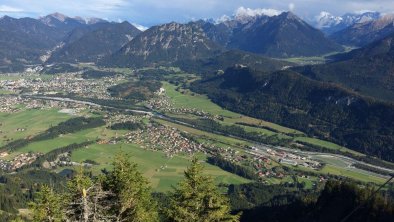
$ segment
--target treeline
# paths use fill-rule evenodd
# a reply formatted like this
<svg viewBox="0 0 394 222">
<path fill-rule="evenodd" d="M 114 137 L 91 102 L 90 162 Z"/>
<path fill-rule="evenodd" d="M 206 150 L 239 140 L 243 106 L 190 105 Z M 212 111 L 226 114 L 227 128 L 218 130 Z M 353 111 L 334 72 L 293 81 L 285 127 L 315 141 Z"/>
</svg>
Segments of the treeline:
<svg viewBox="0 0 394 222">
<path fill-rule="evenodd" d="M 78 66 L 71 65 L 66 63 L 59 63 L 51 66 L 45 66 L 41 73 L 52 74 L 66 73 L 82 71 L 81 70 Z"/>
<path fill-rule="evenodd" d="M 228 189 L 227 194 L 229 196 L 231 205 L 234 211 L 241 211 L 254 208 L 263 206 L 267 207 L 271 207 L 284 205 L 288 205 L 293 203 L 304 196 L 310 196 L 314 198 L 312 199 L 317 199 L 319 193 L 317 190 L 313 191 L 305 191 L 297 189 L 293 187 L 286 186 L 285 184 L 271 185 L 267 185 L 256 182 L 244 184 L 236 185 L 230 185 Z"/>
<path fill-rule="evenodd" d="M 21 139 L 16 140 L 9 143 L 3 146 L 0 150 L 6 150 L 14 151 L 27 145 L 32 142 L 47 140 L 55 138 L 62 134 L 74 133 L 86 129 L 99 127 L 105 125 L 105 121 L 100 117 L 84 118 L 86 117 L 78 117 L 76 118 L 70 119 L 64 122 L 59 123 L 57 126 L 52 126 L 44 132 L 37 135 L 31 138 Z"/>
<path fill-rule="evenodd" d="M 85 71 L 82 75 L 82 78 L 87 79 L 98 79 L 106 77 L 112 77 L 116 75 L 116 73 L 108 71 L 96 70 L 87 70 L 89 71 Z"/>
<path fill-rule="evenodd" d="M 305 134 L 301 133 L 284 133 L 280 131 L 270 127 L 266 126 L 253 124 L 241 122 L 236 122 L 237 125 L 247 126 L 257 128 L 265 129 L 276 133 L 280 133 L 290 136 L 301 136 Z"/>
<path fill-rule="evenodd" d="M 217 166 L 226 171 L 248 179 L 255 180 L 259 180 L 258 176 L 254 170 L 244 166 L 239 165 L 223 158 L 224 157 L 216 156 L 211 156 L 207 158 L 207 162 L 213 165 Z"/>
<path fill-rule="evenodd" d="M 143 129 L 144 127 L 143 123 L 137 122 L 125 121 L 127 122 L 116 123 L 110 126 L 110 129 L 115 130 L 128 130 L 132 131 L 140 129 Z"/>
<path fill-rule="evenodd" d="M 104 106 L 108 106 L 107 107 L 103 107 L 103 109 L 109 109 L 113 108 L 114 109 L 132 109 L 147 110 L 147 109 L 141 106 L 138 105 L 137 106 L 135 102 L 128 100 L 121 100 L 105 99 L 89 98 L 76 96 L 74 95 L 68 95 L 63 97 L 67 97 L 73 99 L 83 101 L 94 103 L 98 105 Z M 61 95 L 56 95 L 56 97 L 62 97 Z M 112 107 L 111 108 L 107 108 L 110 107 Z"/>
<path fill-rule="evenodd" d="M 253 70 L 247 68 L 235 67 L 226 70 L 224 74 L 192 83 L 190 87 L 193 91 L 208 95 L 212 101 L 227 109 L 250 116 L 270 121 L 305 132 L 309 136 L 313 136 L 333 142 L 363 153 L 381 158 L 390 161 L 394 161 L 394 105 L 384 103 L 368 98 L 362 97 L 339 86 L 310 79 L 292 71 L 281 71 L 270 73 Z"/>
<path fill-rule="evenodd" d="M 28 202 L 33 201 L 34 193 L 39 190 L 39 184 L 47 183 L 46 184 L 52 183 L 54 190 L 60 190 L 64 186 L 65 182 L 65 178 L 58 175 L 57 174 L 42 170 L 26 170 L 21 172 L 17 172 L 13 174 L 0 174 L 0 211 L 4 211 L 4 218 L 7 213 L 14 214 L 18 213 L 18 209 L 25 208 L 27 207 Z M 0 221 L 11 221 L 9 220 L 3 220 L 3 215 L 0 216 Z M 14 218 L 15 216 L 10 215 L 8 219 Z"/>
<path fill-rule="evenodd" d="M 228 193 L 233 209 L 243 212 L 241 221 L 254 221 L 258 222 L 269 221 L 285 222 L 290 221 L 298 222 L 309 221 L 323 222 L 334 221 L 341 221 L 361 204 L 363 208 L 356 211 L 345 221 L 383 221 L 391 221 L 394 217 L 394 205 L 392 192 L 385 193 L 379 192 L 369 198 L 374 190 L 370 187 L 366 187 L 362 188 L 351 182 L 330 180 L 326 184 L 322 191 L 314 191 L 310 192 L 300 191 L 281 185 L 266 185 L 255 183 L 237 185 L 233 185 L 229 187 Z M 385 199 L 384 195 L 387 195 Z"/>
<path fill-rule="evenodd" d="M 353 163 L 353 166 L 359 169 L 365 170 L 371 172 L 377 173 L 377 174 L 389 176 L 393 175 L 393 173 L 391 173 L 388 171 L 384 170 L 374 167 L 369 166 L 364 164 L 355 163 L 354 165 Z"/>
<path fill-rule="evenodd" d="M 26 165 L 19 169 L 18 168 L 19 171 L 25 169 L 33 167 L 40 168 L 42 168 L 43 163 L 47 161 L 50 162 L 56 160 L 59 155 L 63 153 L 68 153 L 80 148 L 86 147 L 96 142 L 97 141 L 85 141 L 87 142 L 79 143 L 75 143 L 62 147 L 58 148 L 47 153 L 39 157 L 33 162 L 30 164 Z"/>
<path fill-rule="evenodd" d="M 191 125 L 196 128 L 206 131 L 222 135 L 237 137 L 256 142 L 280 146 L 284 146 L 289 144 L 293 139 L 280 138 L 276 135 L 267 136 L 260 134 L 256 132 L 246 132 L 242 127 L 234 125 L 223 125 L 215 121 L 215 120 L 203 118 L 197 119 L 173 118 L 178 121 L 186 123 Z"/>
<path fill-rule="evenodd" d="M 138 101 L 142 101 L 146 100 L 150 98 L 155 94 L 153 93 L 159 90 L 161 86 L 161 82 L 150 79 L 141 79 L 137 81 L 132 81 L 124 83 L 119 84 L 108 88 L 108 92 L 114 97 L 122 98 L 128 100 Z"/>
</svg>

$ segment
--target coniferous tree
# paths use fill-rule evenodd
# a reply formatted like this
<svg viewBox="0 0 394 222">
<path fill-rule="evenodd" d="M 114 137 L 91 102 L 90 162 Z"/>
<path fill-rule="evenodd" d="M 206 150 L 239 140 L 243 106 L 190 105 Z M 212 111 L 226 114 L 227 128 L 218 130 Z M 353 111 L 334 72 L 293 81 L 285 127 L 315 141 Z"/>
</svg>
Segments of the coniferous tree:
<svg viewBox="0 0 394 222">
<path fill-rule="evenodd" d="M 137 165 L 131 162 L 129 156 L 123 153 L 117 155 L 113 164 L 113 169 L 107 176 L 104 187 L 113 193 L 111 213 L 116 216 L 116 221 L 146 222 L 154 222 L 159 220 L 156 202 L 153 199 L 151 195 L 151 190 L 148 184 L 148 182 L 138 170 Z"/>
<path fill-rule="evenodd" d="M 178 185 L 170 195 L 170 205 L 166 213 L 170 221 L 183 222 L 228 222 L 239 221 L 239 215 L 230 215 L 230 206 L 229 201 L 225 196 L 220 193 L 213 180 L 210 176 L 203 175 L 203 168 L 202 164 L 198 162 L 198 159 L 194 158 L 190 167 L 188 167 L 184 174 L 185 177 Z"/>
<path fill-rule="evenodd" d="M 62 196 L 55 193 L 52 188 L 47 185 L 43 185 L 37 195 L 35 202 L 30 204 L 30 208 L 32 212 L 34 222 L 61 222 L 64 218 L 64 211 L 63 213 L 64 202 Z"/>
<path fill-rule="evenodd" d="M 109 209 L 111 205 L 110 199 L 113 194 L 109 191 L 104 191 L 102 185 L 103 181 L 103 177 L 93 179 L 81 169 L 74 178 L 68 182 L 67 187 L 67 194 L 65 195 L 67 204 L 66 213 L 67 219 L 70 221 L 96 222 L 97 221 L 114 221 L 115 217 L 109 213 Z"/>
</svg>

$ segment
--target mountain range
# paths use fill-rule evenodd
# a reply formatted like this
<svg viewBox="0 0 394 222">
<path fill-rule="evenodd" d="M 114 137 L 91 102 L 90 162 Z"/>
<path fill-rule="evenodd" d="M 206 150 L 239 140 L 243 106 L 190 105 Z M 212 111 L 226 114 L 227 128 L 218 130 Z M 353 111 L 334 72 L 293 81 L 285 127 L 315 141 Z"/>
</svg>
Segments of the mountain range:
<svg viewBox="0 0 394 222">
<path fill-rule="evenodd" d="M 371 20 L 366 22 L 360 23 L 356 23 L 346 28 L 332 34 L 330 38 L 339 43 L 345 45 L 349 45 L 359 47 L 364 46 L 377 40 L 384 38 L 394 32 L 394 14 L 388 14 L 376 20 Z"/>
<path fill-rule="evenodd" d="M 326 64 L 298 67 L 293 69 L 309 77 L 317 80 L 335 82 L 360 93 L 369 96 L 390 101 L 394 101 L 394 33 L 393 33 L 385 38 L 374 42 L 362 48 L 357 49 L 347 53 L 336 55 L 330 58 L 335 61 Z"/>
<path fill-rule="evenodd" d="M 116 52 L 123 46 L 137 36 L 141 31 L 129 23 L 128 22 L 116 23 L 110 23 L 106 22 L 98 25 L 86 26 L 71 33 L 65 38 L 61 47 L 53 52 L 47 61 L 48 63 L 59 62 L 97 62 L 99 59 Z M 79 33 L 81 29 L 87 30 L 85 31 L 81 31 L 83 33 L 79 38 Z"/>
<path fill-rule="evenodd" d="M 272 16 L 261 15 L 247 18 L 230 20 L 214 25 L 205 25 L 205 30 L 210 38 L 227 48 L 236 49 L 247 51 L 273 57 L 286 57 L 309 56 L 319 55 L 342 50 L 341 46 L 326 38 L 321 32 L 310 25 L 291 12 L 284 12 L 278 15 Z"/>
<path fill-rule="evenodd" d="M 15 19 L 10 17 L 2 17 L 0 23 L 0 31 L 4 33 L 1 40 L 3 49 L 0 55 L 0 66 L 2 71 L 20 70 L 29 65 L 70 62 L 96 62 L 100 60 L 101 64 L 111 63 L 121 66 L 155 64 L 174 62 L 180 59 L 194 59 L 214 56 L 226 50 L 241 50 L 272 57 L 316 56 L 342 50 L 341 46 L 325 37 L 321 32 L 311 26 L 291 12 L 285 12 L 278 15 L 271 16 L 261 15 L 236 18 L 218 23 L 203 21 L 192 22 L 185 24 L 170 23 L 152 27 L 146 31 L 142 32 L 128 22 L 120 23 L 110 22 L 100 19 L 92 19 L 72 18 L 56 13 L 36 19 L 28 18 Z M 12 38 L 6 38 L 11 34 Z"/>
<path fill-rule="evenodd" d="M 335 16 L 328 12 L 324 11 L 323 11 L 317 16 L 316 16 L 314 22 L 313 20 L 313 25 L 324 32 L 325 33 L 329 35 L 333 33 L 337 32 L 346 28 L 353 25 L 376 20 L 380 18 L 381 17 L 381 13 L 377 12 L 373 12 L 351 13 L 347 13 L 342 16 Z"/>
<path fill-rule="evenodd" d="M 394 34 L 392 18 L 388 15 L 376 19 L 377 14 L 368 14 L 335 18 L 324 27 L 347 26 L 342 29 L 327 36 L 320 30 L 310 25 L 291 12 L 284 12 L 273 15 L 261 15 L 236 17 L 218 22 L 198 20 L 183 24 L 174 22 L 154 26 L 144 31 L 139 30 L 128 22 L 117 23 L 98 19 L 85 20 L 80 18 L 71 18 L 57 13 L 37 19 L 4 17 L 0 19 L 0 70 L 10 72 L 24 69 L 30 65 L 42 65 L 62 71 L 71 67 L 75 71 L 71 63 L 90 62 L 99 66 L 140 68 L 145 67 L 176 66 L 187 72 L 199 74 L 202 80 L 192 84 L 192 90 L 206 94 L 215 102 L 228 109 L 302 130 L 312 136 L 332 141 L 371 155 L 379 156 L 384 155 L 387 160 L 393 160 L 393 126 L 394 76 L 394 49 L 393 44 Z M 298 57 L 321 56 L 330 53 L 343 51 L 343 45 L 351 45 L 361 47 L 350 52 L 330 56 L 331 61 L 325 64 L 296 67 L 289 58 Z"/>
<path fill-rule="evenodd" d="M 197 59 L 207 57 L 211 57 L 217 55 L 225 50 L 241 50 L 271 57 L 280 57 L 313 56 L 326 54 L 335 51 L 340 51 L 344 48 L 325 37 L 323 33 L 309 25 L 291 12 L 285 12 L 276 16 L 269 16 L 261 15 L 240 19 L 229 20 L 216 24 L 209 21 L 202 21 L 192 22 L 185 24 L 171 23 L 153 27 L 142 33 L 123 47 L 122 49 L 102 61 L 101 64 L 107 65 L 114 64 L 120 66 L 142 66 L 156 64 L 163 64 L 183 60 Z"/>
<path fill-rule="evenodd" d="M 112 65 L 124 67 L 134 66 L 163 65 L 185 59 L 194 59 L 211 56 L 219 53 L 224 50 L 222 47 L 215 43 L 207 37 L 201 27 L 194 23 L 182 24 L 173 22 L 173 23 L 155 26 L 145 31 L 129 42 L 118 51 L 102 61 L 101 64 L 112 66 Z"/>
</svg>

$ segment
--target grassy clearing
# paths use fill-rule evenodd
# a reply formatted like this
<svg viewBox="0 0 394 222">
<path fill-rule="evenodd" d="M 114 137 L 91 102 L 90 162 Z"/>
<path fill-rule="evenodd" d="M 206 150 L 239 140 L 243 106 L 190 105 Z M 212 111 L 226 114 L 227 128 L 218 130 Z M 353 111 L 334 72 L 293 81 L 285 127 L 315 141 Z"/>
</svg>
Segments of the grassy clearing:
<svg viewBox="0 0 394 222">
<path fill-rule="evenodd" d="M 364 182 L 373 182 L 379 184 L 383 184 L 386 180 L 380 177 L 360 172 L 358 172 L 353 169 L 337 167 L 332 165 L 327 165 L 319 172 L 323 173 L 335 175 L 340 175 L 346 177 Z"/>
<path fill-rule="evenodd" d="M 35 142 L 31 143 L 24 147 L 10 154 L 6 159 L 11 159 L 17 155 L 21 153 L 31 152 L 29 151 L 36 152 L 47 153 L 58 148 L 63 147 L 69 145 L 73 143 L 79 143 L 96 140 L 100 138 L 101 139 L 109 139 L 114 137 L 117 135 L 121 135 L 126 131 L 116 131 L 108 129 L 105 126 L 101 127 L 83 130 L 72 134 L 63 135 L 53 139 Z"/>
<path fill-rule="evenodd" d="M 98 162 L 100 165 L 93 168 L 93 172 L 98 172 L 100 169 L 109 168 L 115 154 L 121 150 L 124 152 L 131 154 L 133 162 L 135 162 L 143 173 L 150 181 L 152 186 L 155 191 L 167 191 L 171 189 L 171 186 L 176 185 L 178 181 L 183 178 L 183 172 L 190 163 L 189 158 L 187 157 L 179 156 L 169 159 L 165 157 L 164 153 L 155 151 L 146 150 L 138 147 L 138 145 L 131 144 L 101 145 L 95 144 L 86 149 L 81 149 L 72 153 L 72 161 L 81 162 L 88 159 Z M 214 177 L 217 183 L 237 184 L 250 182 L 248 180 L 224 171 L 217 167 L 205 163 L 205 173 Z"/>
<path fill-rule="evenodd" d="M 166 82 L 163 82 L 163 86 L 166 90 L 166 94 L 171 98 L 176 108 L 177 107 L 182 107 L 193 108 L 205 111 L 215 115 L 222 115 L 228 117 L 236 117 L 240 115 L 229 111 L 224 109 L 210 101 L 208 97 L 202 95 L 196 94 L 192 95 L 191 93 L 187 93 L 183 94 L 175 90 L 176 86 L 173 85 Z"/>
<path fill-rule="evenodd" d="M 310 144 L 319 146 L 334 150 L 338 150 L 342 152 L 348 152 L 358 156 L 365 156 L 365 155 L 355 151 L 339 145 L 326 141 L 314 138 L 306 137 L 297 137 L 296 136 L 295 141 L 298 141 L 308 143 Z"/>
<path fill-rule="evenodd" d="M 300 131 L 299 131 L 285 127 L 273 123 L 258 119 L 246 116 L 239 116 L 236 118 L 225 118 L 224 122 L 233 123 L 242 122 L 244 123 L 251 124 L 259 126 L 267 127 L 280 132 L 291 134 L 289 133 L 296 134 L 304 134 Z"/>
<path fill-rule="evenodd" d="M 72 116 L 63 113 L 59 113 L 58 110 L 40 110 L 33 109 L 29 110 L 23 111 L 16 113 L 0 113 L 0 147 L 6 144 L 8 139 L 14 140 L 32 136 L 44 131 L 52 126 L 71 118 Z M 18 128 L 26 130 L 23 131 L 17 131 Z"/>
</svg>

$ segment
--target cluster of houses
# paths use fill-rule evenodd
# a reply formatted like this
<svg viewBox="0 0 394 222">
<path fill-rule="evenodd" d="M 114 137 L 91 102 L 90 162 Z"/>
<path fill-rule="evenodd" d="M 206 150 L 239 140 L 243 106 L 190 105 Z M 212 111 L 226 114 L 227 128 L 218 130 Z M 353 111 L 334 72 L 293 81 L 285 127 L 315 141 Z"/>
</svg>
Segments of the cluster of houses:
<svg viewBox="0 0 394 222">
<path fill-rule="evenodd" d="M 22 104 L 26 104 L 28 102 L 27 99 L 22 98 L 17 96 L 7 95 L 3 96 L 0 96 L 0 113 L 14 113 L 19 111 L 18 105 Z"/>
<path fill-rule="evenodd" d="M 143 148 L 164 151 L 168 157 L 172 157 L 175 154 L 180 153 L 184 153 L 191 154 L 203 150 L 203 145 L 195 142 L 189 139 L 182 135 L 180 131 L 174 128 L 169 127 L 160 125 L 161 126 L 157 126 L 150 125 L 144 130 L 140 130 L 132 131 L 124 135 L 126 143 L 130 143 L 139 144 Z"/>
<path fill-rule="evenodd" d="M 108 77 L 102 78 L 98 80 L 96 79 L 85 79 L 81 78 L 79 73 L 68 73 L 66 74 L 56 75 L 55 77 L 47 79 L 43 79 L 39 77 L 35 78 L 22 78 L 15 80 L 0 80 L 0 89 L 2 89 L 16 93 L 25 92 L 32 94 L 42 94 L 47 95 L 65 92 L 69 93 L 73 93 L 83 97 L 102 99 L 113 99 L 107 90 L 110 87 L 115 85 L 125 79 L 121 76 Z"/>
<path fill-rule="evenodd" d="M 67 152 L 65 153 L 59 154 L 55 160 L 50 162 L 46 161 L 43 163 L 43 167 L 49 169 L 55 169 L 58 167 L 77 166 L 90 167 L 93 165 L 89 163 L 80 163 L 71 161 L 71 152 Z"/>
<path fill-rule="evenodd" d="M 0 159 L 0 169 L 4 171 L 14 171 L 26 165 L 33 163 L 36 159 L 42 155 L 42 153 L 36 153 L 30 152 L 28 153 L 24 153 L 20 154 L 15 157 L 10 161 Z M 0 153 L 0 157 L 4 157 L 8 155 L 6 152 L 2 152 L 4 153 Z"/>
</svg>

